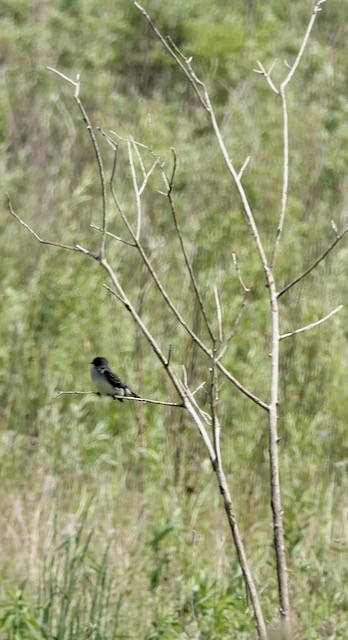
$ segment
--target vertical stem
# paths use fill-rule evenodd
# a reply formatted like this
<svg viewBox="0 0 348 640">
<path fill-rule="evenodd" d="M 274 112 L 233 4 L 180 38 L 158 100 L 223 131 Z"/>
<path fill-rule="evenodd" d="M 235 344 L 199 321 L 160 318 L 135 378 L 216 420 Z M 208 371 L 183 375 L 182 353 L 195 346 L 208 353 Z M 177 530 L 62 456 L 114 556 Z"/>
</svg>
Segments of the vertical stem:
<svg viewBox="0 0 348 640">
<path fill-rule="evenodd" d="M 281 237 L 283 230 L 285 218 L 287 202 L 289 178 L 289 134 L 288 117 L 286 96 L 284 87 L 282 84 L 279 91 L 282 102 L 283 124 L 283 174 L 282 187 L 281 208 L 277 230 L 272 254 L 270 266 L 273 271 L 275 263 Z"/>
<path fill-rule="evenodd" d="M 278 397 L 279 375 L 279 313 L 276 288 L 273 275 L 270 270 L 268 276 L 272 321 L 272 339 L 270 389 L 269 422 L 269 444 L 271 487 L 271 504 L 273 516 L 273 531 L 277 570 L 278 587 L 283 638 L 286 640 L 290 639 L 290 613 L 288 587 L 288 576 L 285 550 L 283 524 L 283 513 L 281 501 L 279 470 L 278 441 Z"/>
<path fill-rule="evenodd" d="M 251 574 L 243 542 L 236 519 L 235 513 L 227 483 L 226 478 L 220 463 L 216 457 L 213 464 L 214 470 L 216 474 L 219 486 L 220 492 L 222 496 L 225 510 L 230 528 L 237 553 L 239 564 L 241 568 L 246 586 L 249 594 L 253 609 L 256 628 L 260 640 L 268 640 L 268 635 L 260 604 L 258 592 Z"/>
</svg>

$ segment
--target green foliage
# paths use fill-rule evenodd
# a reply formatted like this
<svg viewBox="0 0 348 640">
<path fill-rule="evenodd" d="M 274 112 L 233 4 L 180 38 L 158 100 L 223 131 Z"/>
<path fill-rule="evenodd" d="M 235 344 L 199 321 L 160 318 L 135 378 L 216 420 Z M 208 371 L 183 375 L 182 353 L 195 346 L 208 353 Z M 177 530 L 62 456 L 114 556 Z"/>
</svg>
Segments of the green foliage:
<svg viewBox="0 0 348 640">
<path fill-rule="evenodd" d="M 9 640 L 21 640 L 25 638 L 28 640 L 42 640 L 46 637 L 42 631 L 36 617 L 35 613 L 30 605 L 24 598 L 22 589 L 19 589 L 15 592 L 8 592 L 6 600 L 0 602 L 0 627 L 4 639 Z"/>
<path fill-rule="evenodd" d="M 1 632 L 3 638 L 139 638 L 253 638 L 253 630 L 216 487 L 199 438 L 184 414 L 169 408 L 133 405 L 93 396 L 52 398 L 62 389 L 90 390 L 89 361 L 97 354 L 108 356 L 113 367 L 137 391 L 149 397 L 177 399 L 149 347 L 120 304 L 103 288 L 105 277 L 90 259 L 37 244 L 7 213 L 5 202 L 1 210 L 0 418 Z M 179 158 L 173 194 L 185 242 L 206 307 L 216 328 L 213 286 L 219 287 L 225 335 L 232 325 L 244 298 L 231 259 L 236 251 L 244 281 L 254 287 L 238 331 L 224 356 L 224 365 L 263 399 L 268 395 L 269 319 L 264 281 L 235 191 L 215 144 L 207 118 L 179 70 L 162 49 L 145 22 L 129 0 L 44 3 L 15 0 L 2 5 L 0 97 L 0 191 L 9 192 L 15 209 L 43 238 L 98 249 L 99 235 L 89 223 L 100 225 L 100 189 L 93 151 L 68 85 L 45 70 L 48 64 L 72 77 L 81 74 L 81 94 L 94 125 L 142 141 L 160 154 L 170 171 L 173 145 Z M 347 569 L 344 561 L 345 526 L 342 505 L 346 490 L 347 332 L 344 311 L 327 324 L 281 344 L 280 401 L 280 445 L 287 548 L 290 558 L 292 599 L 298 638 L 346 638 Z M 259 58 L 267 69 L 276 57 L 274 80 L 284 77 L 283 59 L 294 60 L 313 2 L 233 2 L 180 0 L 172 4 L 151 0 L 146 4 L 158 27 L 192 57 L 197 74 L 208 80 L 226 144 L 238 168 L 249 154 L 252 158 L 243 178 L 267 252 L 272 246 L 280 208 L 282 138 L 280 104 L 261 77 L 251 73 Z M 346 3 L 331 0 L 320 15 L 305 56 L 289 90 L 290 144 L 290 185 L 287 218 L 276 274 L 280 288 L 305 269 L 334 240 L 331 218 L 340 230 L 347 222 L 347 126 Z M 218 412 L 222 426 L 223 456 L 256 581 L 262 590 L 262 606 L 272 620 L 276 602 L 269 506 L 266 417 L 220 376 Z M 172 363 L 179 375 L 184 362 L 193 388 L 209 378 L 207 362 L 177 326 L 131 248 L 108 240 L 108 255 L 128 293 L 166 352 L 172 343 Z M 159 176 L 153 175 L 144 198 L 143 244 L 161 278 L 186 320 L 205 338 L 205 325 L 189 293 L 189 283 Z M 345 239 L 308 279 L 281 298 L 282 332 L 290 331 L 321 317 L 347 297 L 347 245 Z M 120 144 L 116 191 L 131 220 L 136 220 L 127 152 Z M 110 231 L 129 240 L 110 199 L 108 216 Z M 111 149 L 99 138 L 108 179 L 112 163 Z M 203 406 L 210 401 L 204 387 L 198 396 Z M 79 515 L 94 496 L 82 522 Z"/>
</svg>

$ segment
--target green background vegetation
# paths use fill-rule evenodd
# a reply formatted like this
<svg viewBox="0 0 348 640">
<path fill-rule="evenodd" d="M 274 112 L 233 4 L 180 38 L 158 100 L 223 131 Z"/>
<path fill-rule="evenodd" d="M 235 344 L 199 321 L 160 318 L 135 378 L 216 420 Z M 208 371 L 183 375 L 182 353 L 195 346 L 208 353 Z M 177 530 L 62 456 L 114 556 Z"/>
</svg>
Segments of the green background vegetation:
<svg viewBox="0 0 348 640">
<path fill-rule="evenodd" d="M 3 639 L 158 638 L 254 638 L 253 623 L 214 477 L 197 433 L 181 410 L 117 403 L 91 396 L 52 398 L 61 389 L 90 389 L 89 362 L 96 355 L 107 355 L 118 374 L 142 395 L 176 401 L 176 397 L 154 355 L 123 308 L 104 290 L 105 275 L 94 262 L 78 255 L 39 245 L 9 216 L 3 196 L 1 211 L 0 424 L 0 634 Z M 188 84 L 130 1 L 118 0 L 59 2 L 11 0 L 1 6 L 0 129 L 0 181 L 2 194 L 10 192 L 14 208 L 44 238 L 98 249 L 99 236 L 89 222 L 101 223 L 99 179 L 89 138 L 68 85 L 45 69 L 48 64 L 73 77 L 81 73 L 81 96 L 94 124 L 148 144 L 170 164 L 172 145 L 179 159 L 174 193 L 178 215 L 201 291 L 214 318 L 213 285 L 219 287 L 225 330 L 230 328 L 243 296 L 231 262 L 236 251 L 244 279 L 254 290 L 237 335 L 226 354 L 224 364 L 260 397 L 267 399 L 269 327 L 265 283 L 234 187 L 226 172 L 207 119 Z M 296 638 L 347 638 L 347 631 L 347 414 L 347 317 L 345 309 L 329 323 L 281 344 L 280 455 L 291 594 Z M 282 165 L 281 103 L 253 69 L 258 58 L 268 67 L 276 57 L 275 81 L 284 77 L 283 59 L 294 59 L 309 18 L 313 2 L 178 0 L 174 3 L 151 0 L 144 3 L 160 29 L 193 58 L 196 71 L 209 85 L 227 146 L 238 167 L 251 155 L 244 181 L 267 251 L 272 245 L 280 204 Z M 347 224 L 348 194 L 347 2 L 330 0 L 317 21 L 304 60 L 289 89 L 291 174 L 287 220 L 276 272 L 280 288 L 299 273 L 333 241 L 332 218 L 340 230 Z M 220 377 L 220 415 L 224 463 L 267 619 L 271 622 L 276 613 L 277 601 L 269 501 L 266 415 Z M 192 388 L 208 378 L 207 362 L 176 325 L 131 248 L 108 241 L 109 258 L 126 289 L 164 349 L 172 343 L 172 359 L 178 373 L 185 362 Z M 192 296 L 168 209 L 155 176 L 145 197 L 144 244 L 171 295 L 200 336 L 207 335 Z M 281 299 L 283 333 L 317 319 L 347 299 L 347 244 L 344 239 L 318 270 Z M 117 181 L 118 194 L 132 221 L 136 218 L 126 155 L 121 148 Z M 116 212 L 109 207 L 110 231 L 126 236 Z M 107 172 L 111 169 L 112 152 L 101 142 Z M 199 400 L 208 402 L 203 389 Z"/>
</svg>

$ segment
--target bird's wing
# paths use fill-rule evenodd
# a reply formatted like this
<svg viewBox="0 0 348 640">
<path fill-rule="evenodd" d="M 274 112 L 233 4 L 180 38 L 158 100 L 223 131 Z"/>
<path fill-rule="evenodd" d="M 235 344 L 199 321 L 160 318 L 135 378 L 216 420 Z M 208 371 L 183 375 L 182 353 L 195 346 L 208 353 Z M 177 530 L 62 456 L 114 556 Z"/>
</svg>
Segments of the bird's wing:
<svg viewBox="0 0 348 640">
<path fill-rule="evenodd" d="M 109 368 L 105 368 L 104 373 L 106 378 L 110 385 L 112 385 L 116 390 L 119 389 L 123 389 L 125 393 L 125 395 L 131 396 L 139 398 L 141 396 L 139 396 L 132 391 L 127 385 L 123 383 L 117 375 Z"/>
<path fill-rule="evenodd" d="M 104 373 L 105 377 L 111 386 L 112 385 L 115 389 L 120 388 L 124 389 L 127 386 L 123 384 L 119 378 L 111 369 L 107 368 L 105 368 Z"/>
</svg>

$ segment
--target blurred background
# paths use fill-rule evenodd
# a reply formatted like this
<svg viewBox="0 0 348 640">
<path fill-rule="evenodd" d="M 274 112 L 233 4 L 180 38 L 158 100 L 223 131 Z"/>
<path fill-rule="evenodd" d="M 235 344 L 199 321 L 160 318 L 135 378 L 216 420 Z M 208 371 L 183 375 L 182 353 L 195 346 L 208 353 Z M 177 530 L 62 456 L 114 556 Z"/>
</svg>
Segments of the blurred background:
<svg viewBox="0 0 348 640">
<path fill-rule="evenodd" d="M 3 2 L 1 6 L 0 129 L 1 236 L 0 453 L 0 637 L 72 640 L 79 638 L 255 638 L 253 622 L 213 473 L 197 431 L 182 410 L 115 402 L 108 398 L 65 396 L 53 399 L 60 390 L 92 390 L 88 365 L 95 355 L 108 356 L 111 366 L 139 395 L 176 402 L 177 397 L 154 354 L 120 303 L 103 286 L 107 278 L 96 262 L 74 253 L 40 245 L 8 214 L 5 192 L 10 194 L 14 210 L 45 239 L 97 249 L 101 236 L 89 224 L 101 224 L 100 182 L 93 149 L 69 84 L 47 70 L 48 65 L 74 79 L 81 74 L 80 96 L 94 126 L 143 142 L 162 158 L 169 173 L 174 146 L 178 163 L 174 191 L 176 210 L 199 287 L 215 329 L 214 285 L 219 289 L 225 335 L 229 332 L 244 297 L 231 258 L 236 251 L 244 282 L 254 287 L 237 333 L 222 361 L 253 393 L 268 401 L 270 319 L 264 278 L 238 199 L 217 147 L 208 118 L 184 76 L 169 57 L 130 0 Z M 281 343 L 280 400 L 280 456 L 291 595 L 296 638 L 346 638 L 348 504 L 347 500 L 347 313 L 345 308 L 325 325 Z M 280 101 L 254 69 L 259 59 L 268 69 L 276 58 L 273 79 L 279 84 L 299 48 L 314 4 L 308 0 L 222 3 L 218 0 L 177 0 L 174 4 L 148 0 L 143 2 L 159 29 L 192 58 L 195 72 L 207 82 L 227 146 L 237 168 L 251 155 L 243 180 L 266 250 L 270 254 L 280 209 L 282 170 L 282 122 Z M 332 219 L 340 231 L 347 225 L 348 191 L 347 4 L 334 0 L 323 6 L 299 70 L 288 88 L 290 135 L 290 179 L 287 218 L 275 273 L 279 289 L 304 270 L 335 238 Z M 271 624 L 277 610 L 277 589 L 273 555 L 269 487 L 267 415 L 220 376 L 218 412 L 222 426 L 223 459 L 265 615 Z M 134 249 L 108 238 L 107 254 L 126 292 L 166 353 L 171 343 L 173 367 L 180 377 L 185 364 L 191 388 L 209 380 L 208 361 L 192 344 L 163 303 Z M 185 268 L 159 174 L 153 173 L 144 196 L 143 244 L 166 288 L 188 322 L 203 340 L 209 340 Z M 285 333 L 320 318 L 347 299 L 347 243 L 345 238 L 311 275 L 281 298 L 281 331 Z M 136 210 L 126 146 L 120 144 L 116 182 L 117 195 L 132 224 L 136 224 Z M 109 197 L 109 231 L 130 240 Z M 111 175 L 113 150 L 98 136 L 107 176 Z M 209 397 L 203 386 L 198 396 L 203 408 Z"/>
</svg>

